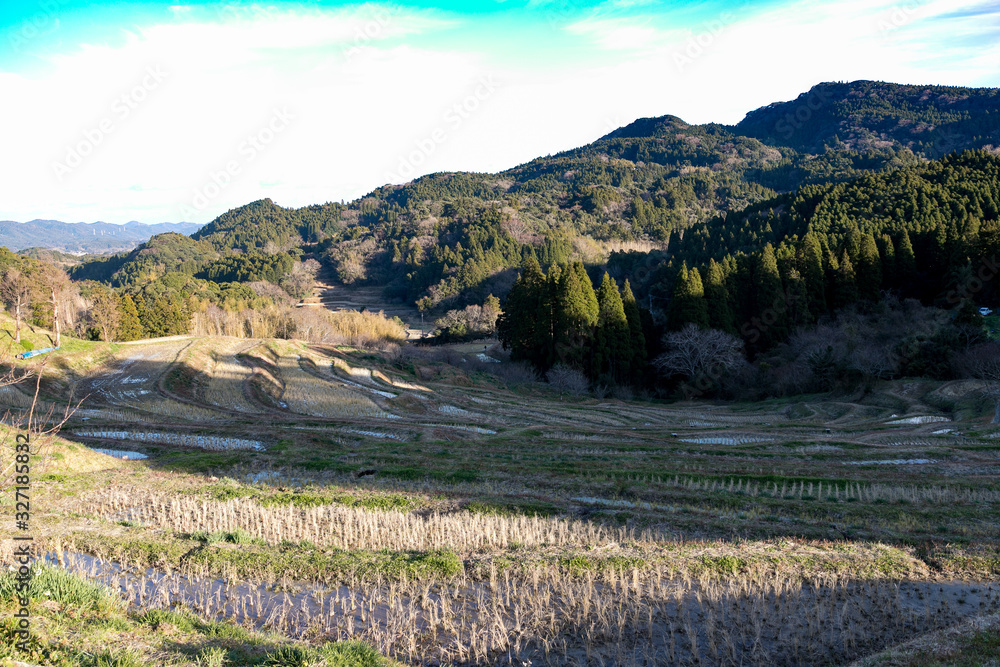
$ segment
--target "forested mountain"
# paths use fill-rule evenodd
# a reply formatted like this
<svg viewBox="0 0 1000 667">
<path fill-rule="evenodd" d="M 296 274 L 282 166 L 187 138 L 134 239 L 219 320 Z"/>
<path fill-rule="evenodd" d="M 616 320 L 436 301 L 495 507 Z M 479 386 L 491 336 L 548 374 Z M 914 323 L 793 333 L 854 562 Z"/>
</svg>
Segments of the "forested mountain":
<svg viewBox="0 0 1000 667">
<path fill-rule="evenodd" d="M 911 86 L 868 81 L 849 83 L 822 83 L 792 101 L 773 104 L 754 111 L 733 128 L 734 132 L 775 145 L 783 145 L 800 152 L 819 153 L 829 147 L 860 151 L 874 150 L 890 146 L 908 148 L 924 157 L 939 158 L 953 151 L 1000 144 L 1000 92 L 996 89 L 976 89 L 940 86 Z"/>
<path fill-rule="evenodd" d="M 497 333 L 514 358 L 528 361 L 542 373 L 575 371 L 584 374 L 593 386 L 655 384 L 647 360 L 653 358 L 664 376 L 698 393 L 721 391 L 743 396 L 820 390 L 896 376 L 952 377 L 991 350 L 980 307 L 1000 307 L 1000 289 L 994 280 L 1000 272 L 1000 156 L 983 150 L 958 153 L 923 165 L 864 175 L 846 183 L 809 187 L 695 226 L 666 251 L 615 254 L 599 282 L 579 264 L 553 265 L 546 275 L 533 256 L 528 257 L 503 306 Z M 658 304 L 659 323 L 639 306 L 645 296 Z M 621 291 L 612 273 L 625 282 Z"/>
<path fill-rule="evenodd" d="M 752 356 L 767 353 L 795 331 L 858 303 L 876 303 L 886 291 L 930 305 L 967 308 L 997 298 L 995 285 L 955 292 L 997 248 L 998 161 L 996 145 L 1000 143 L 1000 96 L 996 90 L 860 82 L 820 84 L 796 100 L 757 109 L 735 126 L 689 124 L 673 116 L 639 120 L 581 148 L 541 158 L 498 174 L 438 173 L 401 185 L 386 185 L 353 202 L 289 209 L 266 199 L 227 212 L 189 237 L 160 235 L 130 253 L 74 267 L 73 278 L 103 281 L 140 300 L 184 301 L 187 312 L 213 307 L 246 309 L 299 296 L 321 262 L 343 283 L 381 285 L 387 297 L 439 313 L 486 302 L 491 293 L 505 300 L 499 332 L 541 370 L 558 363 L 582 369 L 595 381 L 638 382 L 663 333 L 692 324 L 740 335 Z M 526 334 L 511 323 L 519 304 L 547 304 L 548 332 Z M 589 332 L 566 349 L 557 333 L 574 330 L 569 321 L 586 322 Z M 253 282 L 255 291 L 237 296 L 230 289 Z M 632 345 L 616 349 L 628 329 Z M 579 304 L 560 304 L 564 295 Z"/>
<path fill-rule="evenodd" d="M 221 256 L 212 245 L 175 233 L 168 233 L 154 237 L 140 247 L 129 252 L 108 257 L 97 258 L 73 268 L 71 274 L 73 278 L 102 281 L 117 287 L 129 286 L 138 283 L 154 281 L 169 272 L 177 272 L 193 275 L 204 266 Z"/>
<path fill-rule="evenodd" d="M 23 223 L 8 221 L 0 221 L 0 245 L 15 251 L 34 247 L 51 249 L 75 254 L 90 253 L 95 254 L 129 250 L 159 234 L 168 233 L 191 234 L 202 226 L 194 223 L 173 223 L 143 224 L 135 221 L 120 225 L 101 222 L 91 223 L 68 223 L 50 220 L 34 220 Z"/>
<path fill-rule="evenodd" d="M 736 126 L 690 125 L 673 116 L 638 120 L 582 148 L 538 159 L 498 174 L 441 173 L 427 176 L 404 185 L 387 185 L 354 202 L 285 209 L 266 199 L 225 213 L 193 235 L 223 255 L 238 252 L 254 257 L 254 253 L 275 254 L 306 246 L 330 265 L 342 282 L 384 285 L 389 298 L 440 308 L 480 301 L 488 294 L 507 291 L 525 246 L 531 247 L 543 266 L 573 258 L 592 264 L 606 260 L 609 249 L 634 242 L 666 247 L 687 229 L 729 211 L 738 212 L 804 186 L 839 183 L 873 171 L 914 167 L 942 152 L 987 146 L 1000 138 L 1000 99 L 996 90 L 909 86 L 864 81 L 820 84 L 796 100 L 758 109 Z M 231 260 L 225 276 L 260 274 L 257 270 L 238 271 Z M 207 258 L 199 266 L 183 270 L 194 275 L 206 269 Z"/>
<path fill-rule="evenodd" d="M 859 300 L 877 302 L 885 289 L 930 305 L 953 308 L 968 300 L 971 305 L 1000 305 L 1000 290 L 993 280 L 1000 268 L 996 263 L 1000 248 L 1000 156 L 984 151 L 967 151 L 919 166 L 865 175 L 849 182 L 823 186 L 807 186 L 798 191 L 692 227 L 678 244 L 652 260 L 659 269 L 639 285 L 670 301 L 671 327 L 678 328 L 691 321 L 736 333 L 765 310 L 780 310 L 765 334 L 749 326 L 743 332 L 757 348 L 781 341 L 791 330 Z M 618 258 L 619 271 L 636 275 L 635 261 L 647 266 L 650 256 Z"/>
</svg>

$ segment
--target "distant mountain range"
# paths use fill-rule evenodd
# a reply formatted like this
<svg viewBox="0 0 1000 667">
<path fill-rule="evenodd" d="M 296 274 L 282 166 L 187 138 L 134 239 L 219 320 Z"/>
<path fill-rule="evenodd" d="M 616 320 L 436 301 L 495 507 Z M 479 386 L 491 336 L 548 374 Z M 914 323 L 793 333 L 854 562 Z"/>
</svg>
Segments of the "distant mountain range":
<svg viewBox="0 0 1000 667">
<path fill-rule="evenodd" d="M 28 222 L 0 221 L 0 244 L 15 252 L 24 249 L 34 247 L 52 249 L 71 254 L 95 254 L 130 250 L 147 241 L 155 235 L 172 232 L 189 235 L 201 228 L 200 224 L 183 222 L 173 223 L 144 224 L 134 221 L 121 225 L 101 222 L 89 223 L 68 223 L 52 220 L 42 220 L 37 219 Z"/>
</svg>

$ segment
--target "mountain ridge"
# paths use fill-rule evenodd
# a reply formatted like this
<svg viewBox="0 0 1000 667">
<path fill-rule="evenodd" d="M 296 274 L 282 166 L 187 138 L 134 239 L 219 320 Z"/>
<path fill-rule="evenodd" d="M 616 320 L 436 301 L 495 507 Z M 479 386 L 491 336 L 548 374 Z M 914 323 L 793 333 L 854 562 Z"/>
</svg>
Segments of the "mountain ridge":
<svg viewBox="0 0 1000 667">
<path fill-rule="evenodd" d="M 159 234 L 174 232 L 188 235 L 200 229 L 203 225 L 188 222 L 172 223 L 145 223 L 130 221 L 120 225 L 101 221 L 69 223 L 57 220 L 37 218 L 26 222 L 6 220 L 0 221 L 0 244 L 14 251 L 37 247 L 73 254 L 107 253 L 131 250 Z"/>
<path fill-rule="evenodd" d="M 1000 89 L 946 87 L 860 81 L 819 83 L 793 100 L 757 108 L 734 127 L 715 123 L 692 125 L 673 115 L 637 120 L 585 146 L 533 160 L 496 174 L 445 172 L 425 175 L 405 184 L 387 184 L 347 204 L 332 203 L 287 209 L 266 198 L 229 210 L 192 235 L 223 255 L 246 253 L 247 263 L 276 253 L 305 251 L 325 263 L 341 283 L 384 286 L 386 298 L 444 308 L 480 302 L 489 294 L 505 294 L 528 247 L 545 267 L 575 257 L 596 265 L 606 260 L 610 249 L 632 243 L 668 248 L 689 229 L 721 215 L 732 214 L 805 187 L 842 183 L 868 173 L 919 166 L 947 147 L 955 152 L 1000 145 Z M 192 275 L 204 269 L 205 250 L 171 245 L 173 258 L 189 262 Z M 944 131 L 949 144 L 931 140 L 929 132 Z M 80 277 L 103 275 L 84 266 L 75 274 Z M 122 276 L 142 276 L 124 264 Z"/>
</svg>

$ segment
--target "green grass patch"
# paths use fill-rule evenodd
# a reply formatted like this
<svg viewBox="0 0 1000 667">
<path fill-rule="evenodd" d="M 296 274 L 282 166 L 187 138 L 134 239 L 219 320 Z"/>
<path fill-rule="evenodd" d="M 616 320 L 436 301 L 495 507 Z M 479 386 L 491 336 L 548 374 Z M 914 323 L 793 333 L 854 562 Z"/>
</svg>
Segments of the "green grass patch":
<svg viewBox="0 0 1000 667">
<path fill-rule="evenodd" d="M 32 575 L 28 591 L 30 599 L 34 601 L 52 601 L 68 607 L 73 607 L 81 611 L 98 611 L 106 613 L 124 607 L 123 601 L 109 589 L 99 584 L 77 577 L 62 569 L 44 565 L 34 565 L 32 569 Z M 13 572 L 8 571 L 0 574 L 0 600 L 14 600 L 16 591 L 16 580 Z"/>
<path fill-rule="evenodd" d="M 713 575 L 721 578 L 732 577 L 744 570 L 747 566 L 747 561 L 743 558 L 730 555 L 722 556 L 701 556 L 696 560 L 691 569 L 692 573 L 697 575 L 704 574 Z"/>
<path fill-rule="evenodd" d="M 560 513 L 560 508 L 551 503 L 540 501 L 486 501 L 471 501 L 464 507 L 468 511 L 478 514 L 504 516 L 552 516 Z"/>
<path fill-rule="evenodd" d="M 558 565 L 572 574 L 579 575 L 589 572 L 598 572 L 615 570 L 620 571 L 630 570 L 634 568 L 643 568 L 649 564 L 643 558 L 617 555 L 602 557 L 579 554 L 574 556 L 557 559 Z"/>
<path fill-rule="evenodd" d="M 367 550 L 348 551 L 324 547 L 308 543 L 268 545 L 242 531 L 187 534 L 165 539 L 103 536 L 90 533 L 79 533 L 74 536 L 76 549 L 109 561 L 166 570 L 192 571 L 206 571 L 213 576 L 237 580 L 269 582 L 286 578 L 306 582 L 339 583 L 352 577 L 380 577 L 390 579 L 448 579 L 462 572 L 465 567 L 457 555 L 450 550 L 397 552 L 388 550 L 375 551 Z"/>
<path fill-rule="evenodd" d="M 237 550 L 219 543 L 190 552 L 183 563 L 205 568 L 211 573 L 236 579 L 267 582 L 287 577 L 300 580 L 333 583 L 348 580 L 351 576 L 396 579 L 448 579 L 460 573 L 464 567 L 457 555 L 448 550 L 425 552 L 412 551 L 408 552 L 326 549 L 309 544 L 290 544 L 278 546 L 246 545 Z"/>
</svg>

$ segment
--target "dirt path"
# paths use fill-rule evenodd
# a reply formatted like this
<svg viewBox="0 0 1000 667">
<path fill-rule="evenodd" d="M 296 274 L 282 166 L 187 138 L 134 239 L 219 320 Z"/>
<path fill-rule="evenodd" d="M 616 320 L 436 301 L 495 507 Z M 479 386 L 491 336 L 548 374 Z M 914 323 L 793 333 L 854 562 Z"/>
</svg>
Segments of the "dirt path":
<svg viewBox="0 0 1000 667">
<path fill-rule="evenodd" d="M 186 335 L 179 335 L 156 338 L 144 339 L 140 339 L 132 341 L 125 341 L 117 343 L 120 345 L 146 345 L 156 343 L 189 339 L 199 337 L 190 333 Z"/>
</svg>

